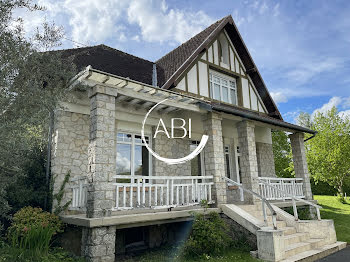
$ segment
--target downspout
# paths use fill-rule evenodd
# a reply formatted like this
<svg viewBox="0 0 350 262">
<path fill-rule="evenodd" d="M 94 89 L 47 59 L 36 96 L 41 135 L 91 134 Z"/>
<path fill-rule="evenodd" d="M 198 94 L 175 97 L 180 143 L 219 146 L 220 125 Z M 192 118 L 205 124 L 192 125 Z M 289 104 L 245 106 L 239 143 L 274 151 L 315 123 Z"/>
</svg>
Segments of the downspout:
<svg viewBox="0 0 350 262">
<path fill-rule="evenodd" d="M 156 64 L 153 64 L 152 80 L 152 85 L 156 87 L 157 87 L 157 71 Z"/>
<path fill-rule="evenodd" d="M 45 176 L 46 178 L 46 193 L 44 205 L 44 209 L 47 210 L 48 208 L 48 203 L 50 195 L 50 184 L 51 176 L 50 172 L 51 158 L 52 136 L 53 132 L 54 120 L 54 112 L 52 111 L 50 111 L 49 116 L 49 125 L 48 138 L 47 153 L 46 172 Z"/>
<path fill-rule="evenodd" d="M 304 140 L 305 143 L 307 141 L 310 140 L 315 137 L 318 132 L 316 130 L 314 134 L 312 134 L 312 136 Z"/>
</svg>

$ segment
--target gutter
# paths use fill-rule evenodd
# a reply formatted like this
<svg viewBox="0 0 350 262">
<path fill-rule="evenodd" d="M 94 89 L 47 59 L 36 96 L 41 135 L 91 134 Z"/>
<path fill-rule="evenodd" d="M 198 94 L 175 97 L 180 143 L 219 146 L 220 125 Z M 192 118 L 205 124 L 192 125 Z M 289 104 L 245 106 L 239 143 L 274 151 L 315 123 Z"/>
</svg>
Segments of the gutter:
<svg viewBox="0 0 350 262">
<path fill-rule="evenodd" d="M 256 113 L 244 112 L 243 111 L 233 108 L 228 108 L 224 106 L 217 104 L 213 105 L 212 104 L 212 109 L 223 112 L 240 116 L 247 119 L 254 120 L 274 125 L 281 127 L 290 129 L 311 134 L 313 135 L 313 136 L 307 139 L 306 140 L 306 141 L 312 138 L 316 135 L 317 131 L 316 131 L 296 125 L 275 119 L 263 117 L 255 114 Z"/>
</svg>

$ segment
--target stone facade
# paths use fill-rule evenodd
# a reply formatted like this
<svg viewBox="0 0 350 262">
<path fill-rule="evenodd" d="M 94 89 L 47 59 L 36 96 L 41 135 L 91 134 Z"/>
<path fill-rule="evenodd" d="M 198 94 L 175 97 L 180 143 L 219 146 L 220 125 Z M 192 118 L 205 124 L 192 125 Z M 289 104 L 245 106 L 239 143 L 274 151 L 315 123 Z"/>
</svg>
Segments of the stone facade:
<svg viewBox="0 0 350 262">
<path fill-rule="evenodd" d="M 206 175 L 212 175 L 214 183 L 212 193 L 217 205 L 223 204 L 227 204 L 226 191 L 226 182 L 223 178 L 225 177 L 224 156 L 224 152 L 222 130 L 222 120 L 218 114 L 212 113 L 208 113 L 203 120 L 204 133 L 208 135 L 209 137 L 208 141 L 204 149 Z"/>
<path fill-rule="evenodd" d="M 276 177 L 275 170 L 274 157 L 273 153 L 272 144 L 257 142 L 256 143 L 256 150 L 258 169 L 258 176 L 261 177 Z"/>
<path fill-rule="evenodd" d="M 71 173 L 71 178 L 74 178 L 82 176 L 86 176 L 88 169 L 89 121 L 89 116 L 87 115 L 59 110 L 55 112 L 55 121 L 53 134 L 52 147 L 51 172 L 55 179 L 53 191 L 57 193 L 69 169 Z M 68 187 L 71 185 L 67 185 L 63 198 L 62 205 L 72 199 L 72 190 Z"/>
<path fill-rule="evenodd" d="M 115 262 L 115 248 L 116 230 L 116 226 L 108 226 L 110 227 L 90 228 L 83 228 L 82 233 L 82 254 L 88 262 Z"/>
<path fill-rule="evenodd" d="M 115 112 L 115 97 L 95 91 L 90 93 L 90 126 L 89 149 L 88 157 L 89 156 L 88 188 L 87 205 L 87 216 L 92 218 L 93 217 L 110 216 L 112 208 L 115 206 L 114 195 L 115 186 L 111 182 L 116 169 L 115 152 L 116 147 Z"/>
<path fill-rule="evenodd" d="M 185 156 L 190 153 L 190 141 L 187 139 L 170 139 L 164 134 L 158 132 L 157 137 L 153 139 L 153 150 L 158 154 L 163 157 L 170 158 L 180 158 Z M 155 176 L 191 176 L 191 164 L 189 161 L 185 163 L 181 164 L 173 165 L 169 165 L 155 158 L 152 158 L 153 164 L 153 172 Z M 153 134 L 155 133 L 153 129 Z"/>
<path fill-rule="evenodd" d="M 308 169 L 305 152 L 304 139 L 304 133 L 295 133 L 290 135 L 289 136 L 290 140 L 292 149 L 295 174 L 296 179 L 297 178 L 302 178 L 303 180 L 303 190 L 305 197 L 308 201 L 313 199 L 313 195 L 312 194 Z"/>
<path fill-rule="evenodd" d="M 240 148 L 241 154 L 241 174 L 242 180 L 241 182 L 245 188 L 252 190 L 254 192 L 259 192 L 258 184 L 257 180 L 258 176 L 258 168 L 256 152 L 256 148 L 254 128 L 254 124 L 248 121 L 243 121 L 238 123 L 237 128 L 238 126 L 238 140 Z M 250 194 L 245 193 L 244 198 L 246 203 L 253 204 L 256 199 Z"/>
</svg>

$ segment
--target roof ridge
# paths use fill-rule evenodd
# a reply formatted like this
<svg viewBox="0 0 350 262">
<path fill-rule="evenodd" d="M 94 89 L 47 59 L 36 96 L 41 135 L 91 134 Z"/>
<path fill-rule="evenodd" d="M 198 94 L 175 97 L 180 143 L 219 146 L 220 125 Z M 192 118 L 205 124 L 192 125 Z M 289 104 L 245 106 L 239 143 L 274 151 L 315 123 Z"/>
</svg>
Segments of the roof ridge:
<svg viewBox="0 0 350 262">
<path fill-rule="evenodd" d="M 143 60 L 154 64 L 155 62 L 142 58 L 126 52 L 120 50 L 106 45 L 104 44 L 99 44 L 97 45 L 88 46 L 84 47 L 72 48 L 63 49 L 53 50 L 53 52 L 57 52 L 77 50 L 86 51 L 84 50 L 93 48 L 100 47 L 107 49 L 109 49 L 115 52 L 119 52 L 129 56 L 135 57 L 135 58 Z"/>
<path fill-rule="evenodd" d="M 218 20 L 217 20 L 213 23 L 208 26 L 204 29 L 199 32 L 195 35 L 193 36 L 185 42 L 170 51 L 157 60 L 156 59 L 155 63 L 159 62 L 159 61 L 167 56 L 176 50 L 180 48 L 184 45 L 186 44 L 195 38 L 204 31 L 209 28 L 215 24 L 219 24 L 218 25 L 225 19 L 231 16 L 232 15 L 228 15 L 224 17 Z"/>
</svg>

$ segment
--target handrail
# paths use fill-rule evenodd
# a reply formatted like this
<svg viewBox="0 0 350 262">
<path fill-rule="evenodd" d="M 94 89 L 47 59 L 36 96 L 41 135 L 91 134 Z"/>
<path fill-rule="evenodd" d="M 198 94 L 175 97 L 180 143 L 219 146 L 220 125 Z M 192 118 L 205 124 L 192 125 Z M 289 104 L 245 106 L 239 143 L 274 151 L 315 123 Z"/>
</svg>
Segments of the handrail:
<svg viewBox="0 0 350 262">
<path fill-rule="evenodd" d="M 269 202 L 263 197 L 257 193 L 248 189 L 244 188 L 241 184 L 226 177 L 223 177 L 223 179 L 239 187 L 244 191 L 249 193 L 257 197 L 262 200 L 262 205 L 264 220 L 264 221 L 267 226 L 267 217 L 266 213 L 265 204 L 269 209 L 272 215 L 272 220 L 273 226 L 275 230 L 277 229 L 276 214 L 275 210 L 273 208 Z"/>
<path fill-rule="evenodd" d="M 298 197 L 292 195 L 286 192 L 261 180 L 259 182 L 264 184 L 292 198 L 293 206 L 294 216 L 296 220 L 299 220 L 296 205 L 295 200 L 297 200 L 305 203 L 311 206 L 315 207 L 317 215 L 317 219 L 320 220 L 321 220 L 320 212 L 319 209 L 322 209 L 322 206 L 317 205 L 311 202 Z"/>
</svg>

